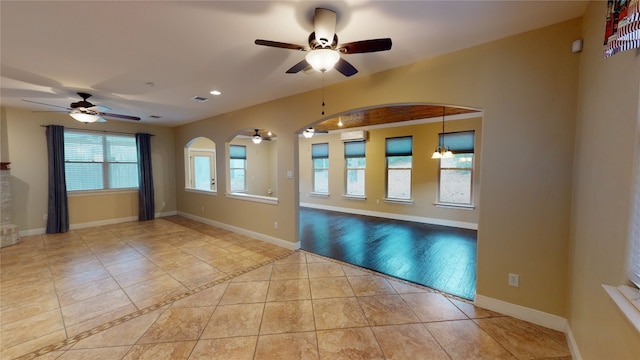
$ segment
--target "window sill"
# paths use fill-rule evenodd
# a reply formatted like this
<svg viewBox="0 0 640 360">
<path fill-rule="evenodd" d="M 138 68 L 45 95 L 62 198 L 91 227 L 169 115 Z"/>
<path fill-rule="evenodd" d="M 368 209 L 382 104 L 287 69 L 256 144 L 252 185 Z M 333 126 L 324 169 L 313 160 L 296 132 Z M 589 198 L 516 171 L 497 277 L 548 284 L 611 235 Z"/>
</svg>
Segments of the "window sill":
<svg viewBox="0 0 640 360">
<path fill-rule="evenodd" d="M 617 287 L 603 284 L 602 286 L 618 307 L 640 334 L 640 310 L 635 307 L 622 293 Z"/>
<path fill-rule="evenodd" d="M 112 195 L 128 193 L 138 193 L 140 189 L 134 188 L 130 188 L 126 189 L 115 189 L 93 190 L 84 190 L 68 191 L 67 193 L 68 197 L 85 196 L 97 196 Z"/>
<path fill-rule="evenodd" d="M 316 197 L 322 197 L 327 198 L 329 197 L 329 193 L 310 192 L 309 195 L 309 196 Z"/>
<path fill-rule="evenodd" d="M 278 204 L 278 198 L 274 197 L 262 196 L 258 195 L 254 195 L 243 193 L 233 192 L 235 193 L 224 193 L 227 198 L 262 203 L 276 205 Z"/>
<path fill-rule="evenodd" d="M 363 201 L 366 200 L 366 196 L 352 195 L 345 194 L 341 196 L 345 199 L 352 200 L 359 200 Z"/>
<path fill-rule="evenodd" d="M 217 196 L 217 191 L 212 190 L 208 190 L 189 188 L 185 188 L 186 193 L 187 192 L 198 193 L 206 195 Z"/>
<path fill-rule="evenodd" d="M 441 203 L 436 202 L 434 205 L 439 208 L 461 209 L 464 210 L 474 210 L 476 206 L 472 205 L 453 204 L 445 203 Z"/>
<path fill-rule="evenodd" d="M 391 203 L 402 204 L 412 205 L 413 203 L 413 201 L 409 199 L 400 199 L 388 198 L 384 198 L 383 201 L 387 203 Z"/>
</svg>

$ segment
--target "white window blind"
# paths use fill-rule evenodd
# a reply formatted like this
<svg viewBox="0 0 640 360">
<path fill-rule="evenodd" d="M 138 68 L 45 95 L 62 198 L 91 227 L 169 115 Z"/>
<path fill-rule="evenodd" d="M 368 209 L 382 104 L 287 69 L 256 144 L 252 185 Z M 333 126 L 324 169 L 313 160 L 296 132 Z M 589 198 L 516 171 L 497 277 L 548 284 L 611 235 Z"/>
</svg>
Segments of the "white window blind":
<svg viewBox="0 0 640 360">
<path fill-rule="evenodd" d="M 115 189 L 139 188 L 137 151 L 135 137 L 131 135 L 111 134 L 99 134 L 79 131 L 65 130 L 64 138 L 65 144 L 65 172 L 67 191 Z"/>
<path fill-rule="evenodd" d="M 630 231 L 630 241 L 628 266 L 629 278 L 636 286 L 640 288 L 640 132 L 637 136 L 635 158 L 634 186 L 633 191 L 633 199 L 631 212 Z"/>
</svg>

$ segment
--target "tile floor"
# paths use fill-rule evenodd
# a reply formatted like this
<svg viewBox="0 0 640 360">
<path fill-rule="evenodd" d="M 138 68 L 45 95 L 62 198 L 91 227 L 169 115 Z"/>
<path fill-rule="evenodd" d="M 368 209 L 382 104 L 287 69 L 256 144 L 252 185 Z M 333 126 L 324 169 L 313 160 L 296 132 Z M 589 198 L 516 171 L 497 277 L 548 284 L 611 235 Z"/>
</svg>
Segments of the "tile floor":
<svg viewBox="0 0 640 360">
<path fill-rule="evenodd" d="M 0 359 L 12 359 L 351 359 L 571 359 L 564 334 L 476 307 L 466 301 L 343 263 L 302 251 L 293 252 L 248 237 L 179 217 L 169 217 L 146 222 L 134 222 L 77 230 L 62 234 L 24 237 L 21 243 L 1 250 L 0 275 Z"/>
</svg>

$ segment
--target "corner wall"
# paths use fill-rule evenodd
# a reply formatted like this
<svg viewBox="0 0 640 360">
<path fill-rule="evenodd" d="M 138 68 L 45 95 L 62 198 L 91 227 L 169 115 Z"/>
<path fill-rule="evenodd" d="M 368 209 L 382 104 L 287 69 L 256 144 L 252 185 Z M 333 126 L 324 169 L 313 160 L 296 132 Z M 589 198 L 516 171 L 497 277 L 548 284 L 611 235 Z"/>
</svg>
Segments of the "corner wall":
<svg viewBox="0 0 640 360">
<path fill-rule="evenodd" d="M 583 359 L 637 359 L 640 351 L 640 335 L 607 295 L 600 284 L 617 285 L 626 283 L 626 255 L 632 193 L 634 150 L 638 136 L 640 89 L 640 59 L 636 50 L 625 51 L 607 59 L 603 58 L 602 47 L 604 33 L 606 2 L 592 2 L 589 7 L 583 21 L 584 50 L 580 57 L 580 82 L 577 120 L 571 229 L 572 233 L 568 320 Z"/>
</svg>

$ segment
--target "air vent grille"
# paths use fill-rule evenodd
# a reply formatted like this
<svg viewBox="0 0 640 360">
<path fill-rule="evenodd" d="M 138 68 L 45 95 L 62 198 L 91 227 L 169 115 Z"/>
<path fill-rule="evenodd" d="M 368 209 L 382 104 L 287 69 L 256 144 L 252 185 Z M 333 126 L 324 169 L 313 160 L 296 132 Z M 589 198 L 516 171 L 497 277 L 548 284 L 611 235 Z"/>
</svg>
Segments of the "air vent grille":
<svg viewBox="0 0 640 360">
<path fill-rule="evenodd" d="M 210 99 L 205 97 L 199 96 L 195 96 L 190 99 L 197 102 L 205 102 L 209 100 Z"/>
</svg>

